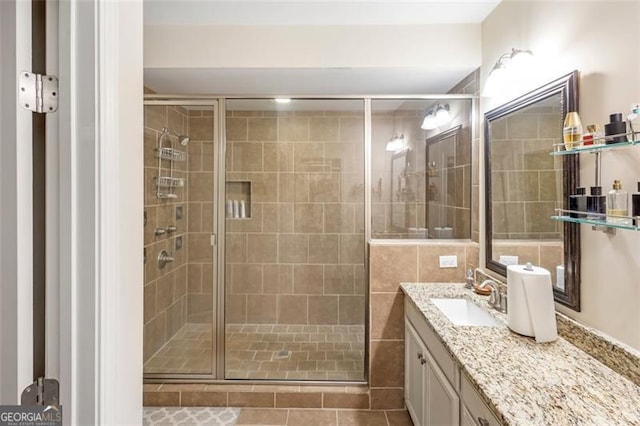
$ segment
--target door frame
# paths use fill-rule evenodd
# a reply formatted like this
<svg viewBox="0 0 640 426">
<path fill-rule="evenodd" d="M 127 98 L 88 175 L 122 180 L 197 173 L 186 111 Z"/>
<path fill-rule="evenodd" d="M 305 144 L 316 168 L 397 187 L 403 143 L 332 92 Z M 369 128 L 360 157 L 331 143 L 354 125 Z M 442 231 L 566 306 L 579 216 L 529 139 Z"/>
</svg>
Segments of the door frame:
<svg viewBox="0 0 640 426">
<path fill-rule="evenodd" d="M 0 310 L 0 404 L 19 404 L 21 390 L 33 382 L 33 215 L 32 186 L 33 179 L 32 154 L 32 113 L 18 104 L 17 79 L 19 72 L 31 70 L 32 12 L 31 1 L 2 1 L 0 5 L 0 33 L 2 40 L 0 51 L 2 65 L 0 72 L 0 192 Z"/>
<path fill-rule="evenodd" d="M 143 315 L 142 278 L 143 257 L 142 245 L 128 236 L 142 233 L 143 215 L 140 201 L 143 191 L 142 105 L 143 85 L 143 26 L 141 1 L 115 2 L 59 1 L 53 0 L 52 5 L 57 11 L 58 33 L 57 53 L 50 64 L 57 62 L 60 83 L 58 121 L 48 129 L 52 144 L 47 154 L 48 175 L 47 200 L 54 200 L 48 209 L 47 274 L 47 376 L 59 379 L 65 424 L 140 424 L 142 420 L 142 322 Z"/>
</svg>

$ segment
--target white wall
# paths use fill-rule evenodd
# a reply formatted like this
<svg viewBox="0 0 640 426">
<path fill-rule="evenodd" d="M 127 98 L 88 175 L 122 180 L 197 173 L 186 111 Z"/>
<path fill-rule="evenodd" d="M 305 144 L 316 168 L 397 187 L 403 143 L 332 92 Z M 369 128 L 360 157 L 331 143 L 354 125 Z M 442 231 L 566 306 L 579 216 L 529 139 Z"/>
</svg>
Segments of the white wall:
<svg viewBox="0 0 640 426">
<path fill-rule="evenodd" d="M 529 81 L 520 88 L 521 93 L 577 69 L 581 72 L 579 95 L 580 114 L 584 124 L 596 123 L 604 127 L 610 113 L 621 112 L 627 114 L 632 103 L 640 101 L 640 2 L 562 2 L 552 1 L 542 2 L 504 1 L 482 23 L 482 70 L 483 82 L 499 56 L 513 48 L 531 49 L 537 59 L 544 64 Z M 640 350 L 640 232 L 618 231 L 617 235 L 610 237 L 583 224 L 581 230 L 582 272 L 582 311 L 577 313 L 559 305 L 558 310 Z M 636 192 L 636 182 L 640 180 L 640 148 L 628 148 L 603 154 L 602 184 L 605 191 L 609 190 L 614 179 L 621 179 L 628 192 Z M 588 187 L 594 184 L 594 155 L 582 154 L 581 159 L 581 184 Z M 482 98 L 482 108 L 485 112 L 505 100 Z"/>
<path fill-rule="evenodd" d="M 458 25 L 374 26 L 224 26 L 145 25 L 144 36 L 144 64 L 146 68 L 172 68 L 176 67 L 213 68 L 313 68 L 348 67 L 372 68 L 385 67 L 392 68 L 433 67 L 437 69 L 455 69 L 462 65 L 470 72 L 480 64 L 480 27 L 476 24 L 456 24 Z"/>
</svg>

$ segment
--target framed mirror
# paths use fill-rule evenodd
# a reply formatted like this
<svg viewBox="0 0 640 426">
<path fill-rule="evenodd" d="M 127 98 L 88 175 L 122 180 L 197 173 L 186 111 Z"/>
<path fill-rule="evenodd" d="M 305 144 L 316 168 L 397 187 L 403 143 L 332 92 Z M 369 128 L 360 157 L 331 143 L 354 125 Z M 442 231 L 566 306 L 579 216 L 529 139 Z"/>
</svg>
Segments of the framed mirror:
<svg viewBox="0 0 640 426">
<path fill-rule="evenodd" d="M 579 224 L 551 221 L 555 208 L 568 208 L 568 197 L 579 185 L 579 155 L 550 156 L 554 144 L 562 142 L 562 127 L 567 111 L 578 111 L 578 72 L 575 71 L 562 77 L 486 113 L 484 124 L 485 137 L 486 265 L 488 269 L 506 277 L 506 267 L 511 264 L 524 264 L 528 262 L 543 267 L 551 272 L 555 301 L 580 312 L 580 245 Z"/>
</svg>

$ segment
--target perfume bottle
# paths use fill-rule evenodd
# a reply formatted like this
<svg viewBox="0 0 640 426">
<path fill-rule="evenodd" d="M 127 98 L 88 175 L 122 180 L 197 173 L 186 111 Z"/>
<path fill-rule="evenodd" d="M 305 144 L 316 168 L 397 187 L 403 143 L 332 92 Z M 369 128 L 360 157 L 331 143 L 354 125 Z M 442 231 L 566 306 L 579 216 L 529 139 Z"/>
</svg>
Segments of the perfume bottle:
<svg viewBox="0 0 640 426">
<path fill-rule="evenodd" d="M 626 134 L 626 122 L 622 118 L 622 113 L 615 113 L 610 115 L 610 123 L 605 124 L 605 136 L 617 135 L 615 136 L 605 138 L 607 144 L 626 142 L 628 141 Z"/>
<path fill-rule="evenodd" d="M 596 144 L 598 130 L 598 126 L 595 124 L 591 124 L 586 126 L 587 131 L 588 132 L 583 135 L 583 143 L 582 141 L 583 146 L 587 146 L 594 145 L 595 142 Z"/>
<path fill-rule="evenodd" d="M 620 180 L 614 180 L 613 189 L 607 193 L 607 217 L 606 219 L 607 223 L 621 224 L 626 225 L 631 225 L 631 219 L 624 217 L 615 217 L 618 216 L 629 216 L 628 203 L 629 200 L 627 191 L 623 190 Z"/>
<path fill-rule="evenodd" d="M 605 220 L 606 206 L 606 197 L 602 193 L 602 187 L 598 186 L 591 186 L 590 189 L 590 194 L 587 198 L 587 214 L 586 218 L 593 220 Z"/>
<path fill-rule="evenodd" d="M 582 123 L 580 118 L 577 112 L 568 112 L 565 118 L 563 126 L 563 139 L 566 150 L 570 150 L 574 148 L 579 146 L 583 129 Z"/>
<path fill-rule="evenodd" d="M 587 206 L 587 202 L 586 189 L 583 187 L 577 187 L 575 195 L 570 195 L 569 200 L 569 210 L 573 211 L 568 215 L 574 218 L 582 218 L 586 217 Z M 584 213 L 577 213 L 579 212 L 586 212 Z"/>
<path fill-rule="evenodd" d="M 640 226 L 640 182 L 637 183 L 637 188 L 638 192 L 633 194 L 632 195 L 632 215 L 634 218 L 632 223 L 636 226 Z"/>
</svg>

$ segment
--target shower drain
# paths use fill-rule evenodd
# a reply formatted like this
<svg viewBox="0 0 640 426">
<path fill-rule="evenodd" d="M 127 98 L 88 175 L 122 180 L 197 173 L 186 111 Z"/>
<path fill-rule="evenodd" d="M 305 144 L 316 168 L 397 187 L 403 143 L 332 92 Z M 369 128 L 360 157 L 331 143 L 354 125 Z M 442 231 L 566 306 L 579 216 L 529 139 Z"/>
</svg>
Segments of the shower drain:
<svg viewBox="0 0 640 426">
<path fill-rule="evenodd" d="M 283 350 L 276 353 L 275 358 L 276 359 L 288 359 L 290 355 L 290 351 Z"/>
</svg>

